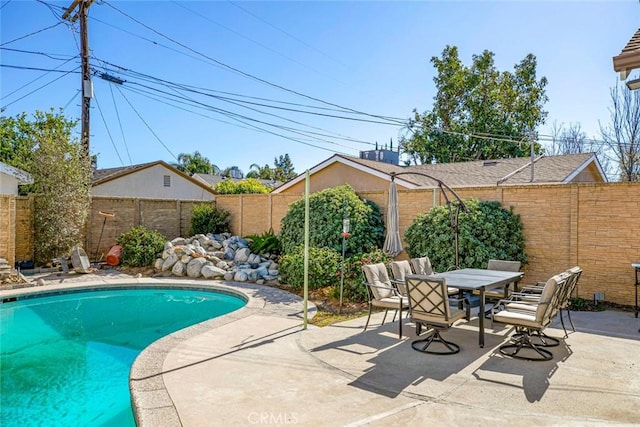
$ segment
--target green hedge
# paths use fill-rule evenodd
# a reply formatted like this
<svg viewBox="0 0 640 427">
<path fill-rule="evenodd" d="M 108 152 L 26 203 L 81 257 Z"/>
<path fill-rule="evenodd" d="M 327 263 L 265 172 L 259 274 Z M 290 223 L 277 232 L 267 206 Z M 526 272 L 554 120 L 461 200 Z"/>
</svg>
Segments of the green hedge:
<svg viewBox="0 0 640 427">
<path fill-rule="evenodd" d="M 481 201 L 472 199 L 464 201 L 471 213 L 459 212 L 459 255 L 461 268 L 486 268 L 489 259 L 517 260 L 526 265 L 525 241 L 522 222 L 519 215 L 513 213 L 513 208 L 505 209 L 497 201 Z M 429 256 L 435 271 L 447 271 L 455 266 L 454 233 L 451 224 L 448 207 L 438 206 L 426 213 L 419 215 L 409 227 L 404 236 L 405 249 L 411 257 Z"/>
<path fill-rule="evenodd" d="M 384 226 L 378 206 L 371 202 L 360 199 L 353 189 L 348 184 L 314 193 L 310 197 L 310 247 L 326 247 L 340 253 L 342 252 L 342 241 L 343 219 L 346 214 L 350 220 L 350 227 L 351 237 L 346 240 L 346 248 L 345 252 L 347 257 L 357 254 L 371 251 L 378 247 L 382 247 L 384 240 Z M 305 200 L 301 199 L 292 204 L 281 222 L 281 231 L 279 235 L 283 253 L 291 253 L 297 246 L 304 244 Z"/>
</svg>

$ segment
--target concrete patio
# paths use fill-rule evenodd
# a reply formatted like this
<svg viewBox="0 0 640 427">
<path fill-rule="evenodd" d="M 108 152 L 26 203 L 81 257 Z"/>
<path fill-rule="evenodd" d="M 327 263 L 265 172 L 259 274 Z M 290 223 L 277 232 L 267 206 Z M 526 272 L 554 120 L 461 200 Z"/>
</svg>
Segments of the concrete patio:
<svg viewBox="0 0 640 427">
<path fill-rule="evenodd" d="M 462 346 L 462 352 L 452 356 L 425 355 L 410 349 L 415 329 L 407 324 L 404 340 L 398 340 L 397 322 L 380 326 L 381 314 L 375 315 L 368 331 L 362 332 L 365 317 L 327 327 L 301 330 L 301 306 L 295 296 L 250 285 L 241 285 L 243 291 L 265 303 L 254 304 L 253 313 L 186 338 L 167 352 L 162 368 L 162 379 L 167 391 L 165 412 L 138 408 L 144 425 L 168 425 L 165 416 L 170 415 L 172 425 L 179 423 L 185 426 L 220 425 L 293 424 L 315 426 L 404 425 L 590 425 L 621 424 L 636 425 L 640 423 L 640 324 L 632 313 L 613 311 L 572 313 L 577 330 L 553 350 L 554 360 L 547 362 L 530 362 L 507 358 L 496 351 L 512 330 L 499 324 L 487 327 L 485 348 L 478 347 L 477 319 L 460 323 L 445 333 L 447 337 Z M 562 329 L 556 324 L 546 332 L 553 336 L 562 336 Z M 174 407 L 177 417 L 171 414 Z"/>
<path fill-rule="evenodd" d="M 143 351 L 132 368 L 130 380 L 133 402 L 140 426 L 216 426 L 278 424 L 318 426 L 403 425 L 464 425 L 555 426 L 636 425 L 640 424 L 640 323 L 629 311 L 575 312 L 571 315 L 578 330 L 553 349 L 554 359 L 548 362 L 530 362 L 507 358 L 497 352 L 497 348 L 510 335 L 511 329 L 498 324 L 487 324 L 485 349 L 478 346 L 477 319 L 459 322 L 445 333 L 447 338 L 459 344 L 462 352 L 451 356 L 425 355 L 412 350 L 410 344 L 415 337 L 413 325 L 407 323 L 403 340 L 398 340 L 397 322 L 380 325 L 382 313 L 374 315 L 368 331 L 362 332 L 365 317 L 327 327 L 302 329 L 302 304 L 297 296 L 272 288 L 244 283 L 183 280 L 187 283 L 239 291 L 248 296 L 247 306 L 231 314 L 196 325 L 161 339 Z M 93 285 L 164 282 L 113 274 L 109 276 L 50 276 L 46 288 Z M 42 290 L 46 287 L 35 287 L 27 290 L 1 291 L 0 296 Z M 559 338 L 563 333 L 557 321 L 546 332 Z"/>
</svg>

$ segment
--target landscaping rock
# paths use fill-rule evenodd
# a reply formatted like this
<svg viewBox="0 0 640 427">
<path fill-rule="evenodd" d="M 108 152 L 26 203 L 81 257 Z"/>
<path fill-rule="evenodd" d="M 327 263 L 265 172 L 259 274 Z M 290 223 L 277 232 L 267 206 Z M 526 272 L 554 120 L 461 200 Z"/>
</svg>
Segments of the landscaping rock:
<svg viewBox="0 0 640 427">
<path fill-rule="evenodd" d="M 278 258 L 274 255 L 264 256 L 251 253 L 246 240 L 238 236 L 232 236 L 228 233 L 199 235 L 188 238 L 179 237 L 165 243 L 162 256 L 155 261 L 154 268 L 157 274 L 164 276 L 186 276 L 194 278 L 218 279 L 267 283 L 276 281 L 278 277 L 277 264 L 273 260 Z"/>
</svg>

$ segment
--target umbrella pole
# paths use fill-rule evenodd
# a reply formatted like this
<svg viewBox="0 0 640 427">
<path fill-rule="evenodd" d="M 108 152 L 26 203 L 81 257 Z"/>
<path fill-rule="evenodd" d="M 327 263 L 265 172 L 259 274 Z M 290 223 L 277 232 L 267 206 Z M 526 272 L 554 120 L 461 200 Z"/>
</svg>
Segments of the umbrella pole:
<svg viewBox="0 0 640 427">
<path fill-rule="evenodd" d="M 344 280 L 345 258 L 345 253 L 346 239 L 344 235 L 343 234 L 342 243 L 342 257 L 341 274 L 340 293 L 339 310 L 339 314 L 341 314 L 342 307 L 343 301 L 343 294 Z"/>
</svg>

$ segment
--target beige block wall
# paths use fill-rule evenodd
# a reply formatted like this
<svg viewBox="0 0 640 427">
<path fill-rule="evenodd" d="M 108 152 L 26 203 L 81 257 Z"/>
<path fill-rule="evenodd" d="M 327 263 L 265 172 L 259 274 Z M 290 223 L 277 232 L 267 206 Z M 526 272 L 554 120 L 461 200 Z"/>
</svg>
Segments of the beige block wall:
<svg viewBox="0 0 640 427">
<path fill-rule="evenodd" d="M 15 260 L 15 244 L 16 240 L 15 235 L 16 204 L 14 195 L 0 195 L 0 258 L 6 259 L 10 266 L 13 267 Z"/>
<path fill-rule="evenodd" d="M 520 216 L 523 224 L 529 261 L 524 270 L 524 285 L 545 280 L 552 275 L 575 265 L 581 266 L 584 270 L 577 293 L 584 298 L 592 298 L 595 292 L 604 292 L 608 301 L 629 305 L 634 303 L 633 269 L 630 262 L 640 261 L 640 183 L 585 184 L 565 185 L 485 187 L 455 189 L 462 198 L 474 197 L 483 200 L 497 200 Z M 99 252 L 105 253 L 118 235 L 136 224 L 160 229 L 168 238 L 188 235 L 192 208 L 201 201 L 167 201 L 94 197 L 87 229 L 86 245 L 92 258 L 104 219 L 97 214 L 99 210 L 116 212 L 116 217 L 107 219 Z M 231 231 L 237 235 L 261 234 L 272 228 L 277 233 L 290 204 L 302 198 L 301 194 L 217 195 L 216 205 L 231 212 Z M 401 237 L 417 215 L 432 209 L 434 202 L 434 192 L 437 205 L 445 202 L 440 191 L 431 189 L 409 190 L 398 189 L 400 229 Z M 17 197 L 16 202 L 16 261 L 31 259 L 33 255 L 32 199 Z M 364 198 L 376 203 L 386 219 L 388 189 L 383 191 L 365 191 L 358 193 Z"/>
</svg>

